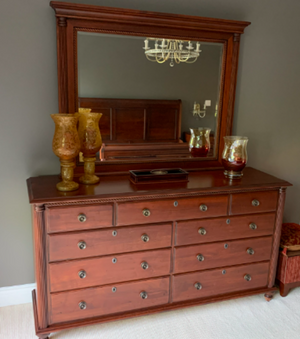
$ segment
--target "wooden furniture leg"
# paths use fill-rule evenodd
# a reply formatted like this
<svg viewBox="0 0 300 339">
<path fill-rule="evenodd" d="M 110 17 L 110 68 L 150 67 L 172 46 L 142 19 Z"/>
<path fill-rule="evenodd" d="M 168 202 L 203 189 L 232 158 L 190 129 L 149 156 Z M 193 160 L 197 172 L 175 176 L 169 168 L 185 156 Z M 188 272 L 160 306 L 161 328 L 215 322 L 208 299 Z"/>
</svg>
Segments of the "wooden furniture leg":
<svg viewBox="0 0 300 339">
<path fill-rule="evenodd" d="M 290 290 L 289 284 L 285 284 L 281 282 L 279 282 L 279 286 L 280 292 L 281 297 L 286 297 L 288 294 Z"/>
<path fill-rule="evenodd" d="M 271 291 L 269 292 L 264 294 L 264 296 L 267 302 L 268 300 L 268 302 L 271 301 L 273 299 L 275 292 L 276 291 Z"/>
</svg>

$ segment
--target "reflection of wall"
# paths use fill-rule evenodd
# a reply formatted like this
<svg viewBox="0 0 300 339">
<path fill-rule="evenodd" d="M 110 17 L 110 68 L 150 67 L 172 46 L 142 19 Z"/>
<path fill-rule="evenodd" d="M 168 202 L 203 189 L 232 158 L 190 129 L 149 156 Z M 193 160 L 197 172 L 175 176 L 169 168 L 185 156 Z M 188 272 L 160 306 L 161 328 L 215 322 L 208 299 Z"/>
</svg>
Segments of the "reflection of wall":
<svg viewBox="0 0 300 339">
<path fill-rule="evenodd" d="M 162 65 L 147 60 L 142 49 L 144 38 L 136 38 L 117 36 L 112 37 L 105 35 L 80 33 L 78 41 L 78 61 L 79 97 L 121 98 L 140 99 L 182 99 L 182 132 L 186 131 L 191 127 L 210 127 L 215 132 L 215 106 L 218 99 L 220 62 L 222 47 L 218 44 L 201 44 L 201 54 L 197 61 L 192 64 L 180 63 L 171 68 L 168 61 Z M 203 105 L 205 99 L 212 100 L 212 105 L 208 110 L 205 118 L 197 120 L 193 117 L 191 112 L 195 99 Z"/>
</svg>

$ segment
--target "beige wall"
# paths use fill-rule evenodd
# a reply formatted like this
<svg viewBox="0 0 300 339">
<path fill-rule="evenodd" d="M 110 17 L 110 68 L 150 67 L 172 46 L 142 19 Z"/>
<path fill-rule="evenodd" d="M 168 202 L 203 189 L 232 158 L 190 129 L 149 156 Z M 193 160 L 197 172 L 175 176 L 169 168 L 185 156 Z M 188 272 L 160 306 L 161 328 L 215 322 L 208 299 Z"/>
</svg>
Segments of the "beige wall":
<svg viewBox="0 0 300 339">
<path fill-rule="evenodd" d="M 34 282 L 31 218 L 27 196 L 25 180 L 31 176 L 58 173 L 59 165 L 57 158 L 52 154 L 51 144 L 54 128 L 49 116 L 58 110 L 57 87 L 55 19 L 48 0 L 0 0 L 0 114 L 0 145 L 1 163 L 0 192 L 1 213 L 0 224 L 0 286 L 5 286 L 29 283 Z M 300 47 L 299 43 L 300 21 L 300 2 L 296 0 L 226 0 L 163 0 L 129 0 L 125 1 L 119 0 L 80 0 L 74 2 L 166 12 L 251 21 L 252 25 L 248 27 L 242 37 L 233 133 L 249 136 L 249 165 L 292 182 L 294 187 L 288 189 L 285 213 L 285 220 L 300 222 L 300 136 L 299 129 Z"/>
</svg>

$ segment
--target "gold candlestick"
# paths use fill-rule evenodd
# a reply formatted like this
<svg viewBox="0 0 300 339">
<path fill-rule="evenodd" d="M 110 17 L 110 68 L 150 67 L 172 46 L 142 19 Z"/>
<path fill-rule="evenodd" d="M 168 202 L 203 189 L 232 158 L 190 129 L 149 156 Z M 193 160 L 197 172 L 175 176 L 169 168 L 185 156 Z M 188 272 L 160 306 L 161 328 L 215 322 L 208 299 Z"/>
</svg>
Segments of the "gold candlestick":
<svg viewBox="0 0 300 339">
<path fill-rule="evenodd" d="M 79 184 L 73 181 L 74 168 L 76 167 L 75 160 L 76 156 L 79 154 L 80 144 L 77 129 L 78 116 L 74 114 L 51 114 L 51 118 L 55 121 L 55 131 L 53 139 L 52 148 L 55 155 L 59 157 L 61 166 L 61 171 L 62 181 L 56 185 L 57 189 L 60 191 L 72 191 L 78 189 Z"/>
<path fill-rule="evenodd" d="M 102 140 L 99 127 L 99 121 L 103 113 L 92 113 L 91 109 L 83 108 L 79 108 L 79 124 L 78 131 L 80 142 L 80 150 L 83 154 L 84 160 L 84 175 L 79 178 L 79 181 L 84 184 L 95 184 L 99 182 L 99 178 L 95 174 L 95 168 L 96 154 L 99 150 L 102 144 Z"/>
</svg>

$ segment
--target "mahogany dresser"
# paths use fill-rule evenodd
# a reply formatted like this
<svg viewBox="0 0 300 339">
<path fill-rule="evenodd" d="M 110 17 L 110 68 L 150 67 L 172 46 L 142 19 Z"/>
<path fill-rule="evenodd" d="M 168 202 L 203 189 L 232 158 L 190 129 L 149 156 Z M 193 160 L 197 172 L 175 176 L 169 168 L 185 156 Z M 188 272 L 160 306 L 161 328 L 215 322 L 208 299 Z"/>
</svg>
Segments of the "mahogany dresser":
<svg viewBox="0 0 300 339">
<path fill-rule="evenodd" d="M 52 332 L 64 329 L 118 319 L 256 294 L 264 293 L 267 300 L 271 299 L 275 290 L 274 285 L 286 188 L 290 183 L 251 168 L 245 168 L 243 179 L 231 181 L 225 178 L 222 170 L 190 172 L 188 184 L 156 186 L 138 188 L 129 183 L 129 175 L 104 176 L 97 186 L 81 186 L 78 191 L 67 193 L 57 191 L 55 186 L 60 176 L 43 176 L 28 179 L 29 200 L 32 205 L 35 249 L 35 262 L 37 290 L 33 292 L 33 299 L 36 333 L 41 338 L 45 338 Z"/>
</svg>

